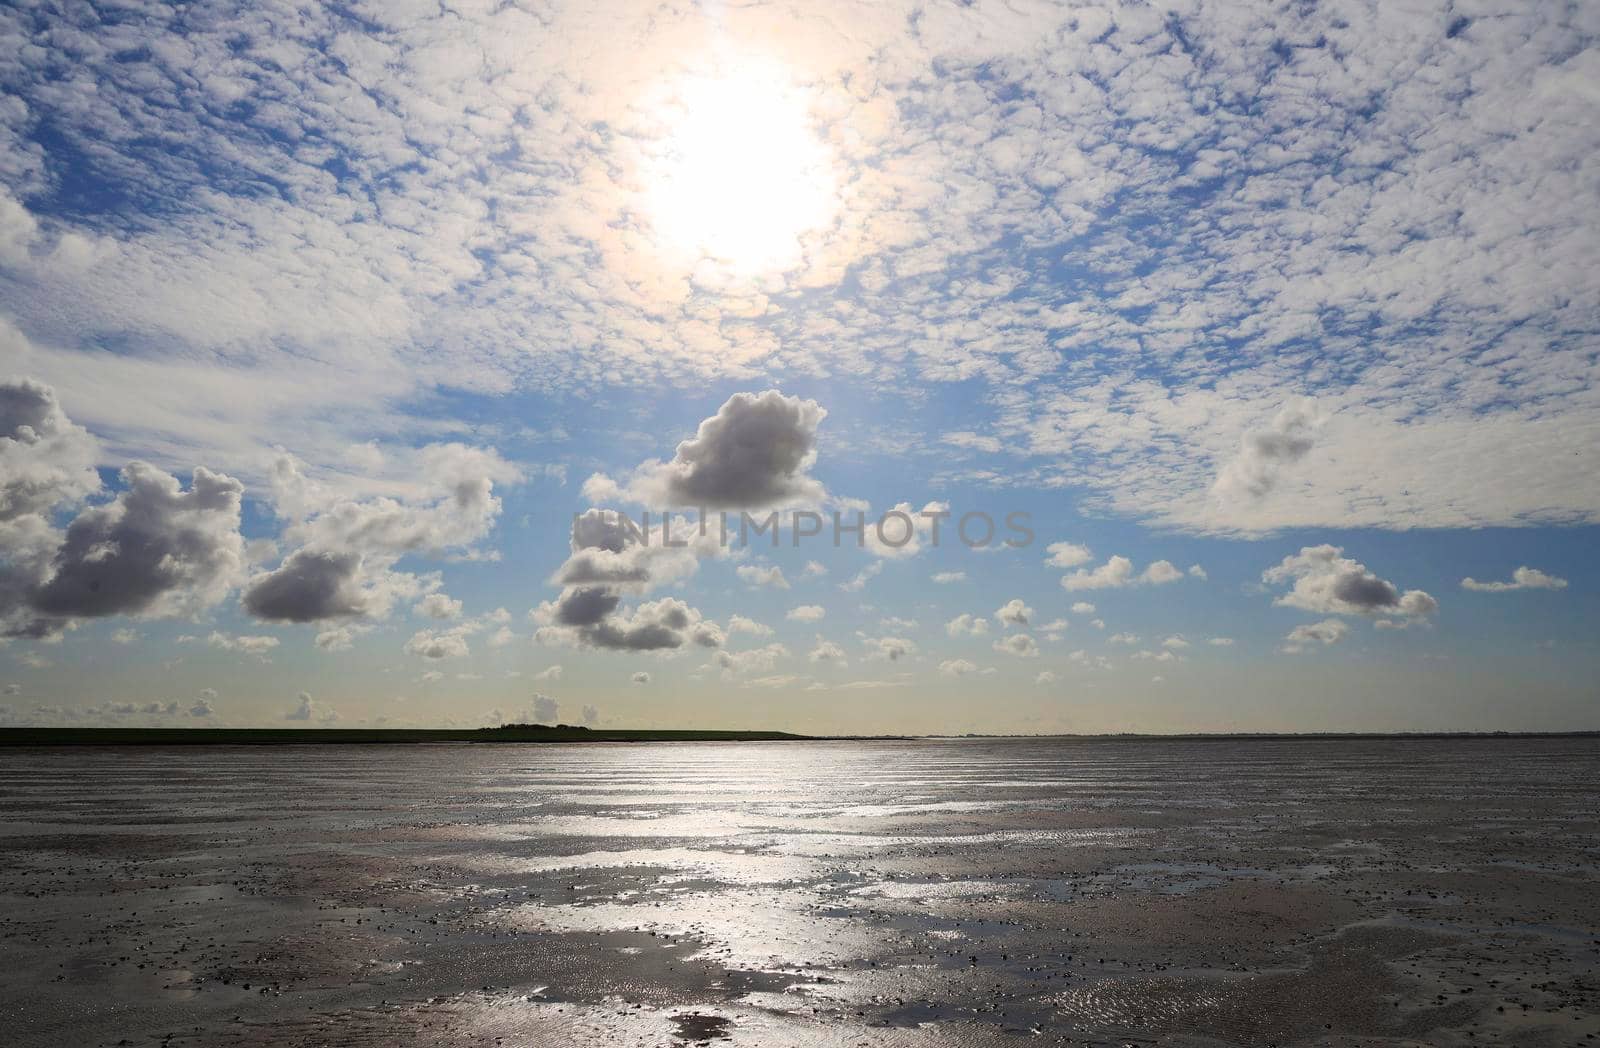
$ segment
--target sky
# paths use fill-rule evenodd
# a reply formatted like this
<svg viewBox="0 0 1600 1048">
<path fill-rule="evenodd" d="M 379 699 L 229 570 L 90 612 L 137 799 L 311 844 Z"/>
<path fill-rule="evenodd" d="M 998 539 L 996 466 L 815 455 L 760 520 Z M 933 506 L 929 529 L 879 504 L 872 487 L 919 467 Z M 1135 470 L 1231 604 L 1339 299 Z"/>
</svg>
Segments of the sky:
<svg viewBox="0 0 1600 1048">
<path fill-rule="evenodd" d="M 1580 3 L 1053 4 L 141 4 L 8 7 L 0 17 L 0 722 L 16 725 L 475 726 L 514 721 L 848 733 L 1527 730 L 1600 729 L 1600 6 Z"/>
</svg>

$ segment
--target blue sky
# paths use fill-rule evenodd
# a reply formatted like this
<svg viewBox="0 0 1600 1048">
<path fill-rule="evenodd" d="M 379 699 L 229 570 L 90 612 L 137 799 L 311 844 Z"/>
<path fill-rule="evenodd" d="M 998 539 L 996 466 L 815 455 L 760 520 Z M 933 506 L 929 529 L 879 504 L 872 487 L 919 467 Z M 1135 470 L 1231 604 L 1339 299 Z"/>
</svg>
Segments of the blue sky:
<svg viewBox="0 0 1600 1048">
<path fill-rule="evenodd" d="M 14 724 L 476 724 L 553 716 L 596 724 L 756 726 L 858 732 L 1591 728 L 1600 676 L 1593 549 L 1600 517 L 1598 19 L 1582 5 L 1512 9 L 1344 4 L 1293 13 L 1245 4 L 670 7 L 631 3 L 525 12 L 506 5 L 5 11 L 0 114 L 0 717 Z M 580 512 L 690 513 L 707 498 L 732 513 L 1026 513 L 1034 542 L 983 553 L 924 533 L 911 550 L 834 548 L 827 536 L 778 549 L 640 546 Z"/>
</svg>

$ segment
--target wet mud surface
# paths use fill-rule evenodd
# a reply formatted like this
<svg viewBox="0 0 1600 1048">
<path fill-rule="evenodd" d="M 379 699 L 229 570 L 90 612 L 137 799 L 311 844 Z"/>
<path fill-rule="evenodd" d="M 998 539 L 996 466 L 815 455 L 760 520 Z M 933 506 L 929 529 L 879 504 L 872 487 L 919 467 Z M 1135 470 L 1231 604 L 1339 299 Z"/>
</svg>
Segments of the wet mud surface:
<svg viewBox="0 0 1600 1048">
<path fill-rule="evenodd" d="M 1600 1045 L 1600 740 L 1484 740 L 1023 741 L 545 746 L 318 747 L 12 751 L 0 767 L 0 1041 L 12 1046 L 483 1045 L 1292 1045 Z"/>
</svg>

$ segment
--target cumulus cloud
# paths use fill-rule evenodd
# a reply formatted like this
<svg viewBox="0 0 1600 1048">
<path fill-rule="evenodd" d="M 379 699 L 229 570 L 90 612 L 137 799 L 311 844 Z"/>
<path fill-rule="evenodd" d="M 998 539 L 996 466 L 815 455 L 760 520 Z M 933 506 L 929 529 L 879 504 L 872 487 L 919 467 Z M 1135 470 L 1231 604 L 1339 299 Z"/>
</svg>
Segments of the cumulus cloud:
<svg viewBox="0 0 1600 1048">
<path fill-rule="evenodd" d="M 761 393 L 735 393 L 710 417 L 701 422 L 694 436 L 678 444 L 673 458 L 669 462 L 651 461 L 641 465 L 627 484 L 613 489 L 618 496 L 648 505 L 733 510 L 819 504 L 826 496 L 825 488 L 807 472 L 815 465 L 817 429 L 828 412 L 815 402 L 769 390 Z"/>
<path fill-rule="evenodd" d="M 865 588 L 868 582 L 880 574 L 884 568 L 884 562 L 880 560 L 870 563 L 849 581 L 839 584 L 839 590 L 847 592 L 858 592 Z"/>
<path fill-rule="evenodd" d="M 964 676 L 977 672 L 979 668 L 975 663 L 965 659 L 952 659 L 941 661 L 938 667 L 938 672 L 942 675 L 956 677 Z"/>
<path fill-rule="evenodd" d="M 109 503 L 83 510 L 68 526 L 64 540 L 49 560 L 45 577 L 26 595 L 34 614 L 57 621 L 119 614 L 149 617 L 191 615 L 220 601 L 237 581 L 244 564 L 243 541 L 239 533 L 242 484 L 230 477 L 197 467 L 188 491 L 175 478 L 146 464 L 134 462 L 121 472 L 126 489 Z"/>
<path fill-rule="evenodd" d="M 994 612 L 994 618 L 1004 626 L 1025 626 L 1029 624 L 1030 618 L 1034 613 L 1034 609 L 1028 606 L 1020 599 L 1013 598 Z"/>
<path fill-rule="evenodd" d="M 1461 585 L 1464 589 L 1481 592 L 1503 592 L 1533 589 L 1560 590 L 1567 588 L 1569 581 L 1530 567 L 1522 566 L 1515 569 L 1511 581 L 1478 581 L 1471 577 L 1462 578 Z"/>
<path fill-rule="evenodd" d="M 303 691 L 298 694 L 296 706 L 284 714 L 284 719 L 294 721 L 315 721 L 326 723 L 337 721 L 340 717 L 336 710 L 318 704 L 309 693 Z"/>
<path fill-rule="evenodd" d="M 581 713 L 582 723 L 586 726 L 592 727 L 598 724 L 600 717 L 600 713 L 597 707 L 591 704 L 585 704 L 581 709 Z"/>
<path fill-rule="evenodd" d="M 1119 588 L 1137 584 L 1160 585 L 1177 581 L 1184 577 L 1182 572 L 1165 559 L 1153 562 L 1141 573 L 1136 573 L 1134 563 L 1127 558 L 1119 555 L 1113 555 L 1102 565 L 1093 569 L 1080 569 L 1061 578 L 1061 585 L 1068 591 L 1074 591 Z"/>
<path fill-rule="evenodd" d="M 33 605 L 41 587 L 49 580 L 62 538 L 53 521 L 57 513 L 100 491 L 100 480 L 95 468 L 99 445 L 85 429 L 73 423 L 62 409 L 51 386 L 27 379 L 0 380 L 0 637 L 54 638 L 71 625 L 67 617 L 42 612 Z"/>
<path fill-rule="evenodd" d="M 1075 614 L 1084 615 L 1092 615 L 1096 610 L 1096 606 L 1091 603 L 1083 601 L 1078 601 L 1073 603 L 1070 610 Z"/>
<path fill-rule="evenodd" d="M 1223 499 L 1262 498 L 1275 487 L 1282 472 L 1304 458 L 1315 444 L 1317 433 L 1324 421 L 1313 400 L 1302 400 L 1282 408 L 1267 426 L 1245 432 L 1238 455 L 1220 471 L 1212 490 Z"/>
<path fill-rule="evenodd" d="M 234 651 L 261 656 L 277 648 L 280 644 L 279 638 L 265 635 L 230 635 L 214 630 L 207 638 L 207 645 L 218 650 Z"/>
<path fill-rule="evenodd" d="M 360 498 L 313 481 L 294 457 L 283 454 L 274 462 L 271 479 L 275 509 L 287 522 L 283 537 L 296 546 L 276 568 L 253 575 L 244 591 L 241 603 L 252 615 L 270 621 L 303 623 L 354 617 L 383 618 L 397 601 L 429 594 L 436 584 L 394 567 L 406 555 L 477 555 L 473 546 L 488 534 L 500 512 L 501 501 L 494 493 L 495 483 L 515 483 L 522 473 L 493 450 L 452 443 L 430 445 L 415 452 L 416 495 L 406 499 L 387 496 Z M 422 606 L 422 613 L 448 612 L 451 601 L 443 599 Z"/>
<path fill-rule="evenodd" d="M 775 632 L 772 628 L 757 621 L 736 613 L 729 617 L 727 630 L 728 634 L 747 634 L 755 636 L 770 636 Z"/>
<path fill-rule="evenodd" d="M 1059 679 L 1057 674 L 1053 671 L 1049 670 L 1045 670 L 1036 675 L 1035 684 L 1040 686 L 1056 683 Z"/>
<path fill-rule="evenodd" d="M 651 682 L 651 674 L 645 671 L 636 671 L 631 676 L 631 682 L 637 684 L 647 684 Z"/>
<path fill-rule="evenodd" d="M 1038 656 L 1039 650 L 1033 638 L 1027 634 L 1010 634 L 996 640 L 992 646 L 994 651 L 1013 656 L 1029 658 Z"/>
<path fill-rule="evenodd" d="M 685 576 L 696 570 L 700 555 L 712 555 L 718 539 L 712 534 L 702 541 L 686 523 L 680 530 L 685 547 L 665 546 L 663 525 L 647 530 L 620 513 L 591 508 L 575 518 L 570 541 L 571 555 L 551 580 L 565 587 L 558 597 L 537 607 L 531 615 L 540 626 L 534 637 L 541 642 L 623 651 L 663 651 L 691 644 L 703 647 L 719 647 L 725 640 L 722 629 L 680 600 L 666 598 L 627 609 L 622 604 L 624 593 L 645 593 L 656 586 Z"/>
<path fill-rule="evenodd" d="M 915 509 L 910 502 L 900 502 L 879 514 L 864 513 L 863 547 L 872 555 L 891 559 L 912 557 L 922 552 L 928 545 L 946 541 L 939 536 L 949 534 L 954 525 L 950 524 L 950 505 L 944 502 L 930 500 L 920 509 Z"/>
<path fill-rule="evenodd" d="M 807 656 L 809 662 L 832 662 L 843 665 L 846 661 L 845 650 L 838 645 L 821 637 L 816 637 L 814 646 Z"/>
<path fill-rule="evenodd" d="M 809 623 L 820 621 L 825 617 L 825 609 L 818 605 L 800 605 L 789 610 L 786 615 L 787 620 Z"/>
<path fill-rule="evenodd" d="M 1047 556 L 1046 563 L 1056 568 L 1073 568 L 1092 561 L 1092 554 L 1088 546 L 1067 542 L 1055 542 L 1046 547 Z"/>
<path fill-rule="evenodd" d="M 1343 548 L 1325 544 L 1302 548 L 1299 553 L 1285 557 L 1281 563 L 1263 572 L 1262 581 L 1269 585 L 1291 584 L 1290 590 L 1276 599 L 1275 604 L 1318 613 L 1373 616 L 1384 615 L 1427 617 L 1437 611 L 1438 603 L 1432 596 L 1421 590 L 1400 591 L 1393 583 L 1379 577 L 1362 564 L 1343 556 Z"/>
<path fill-rule="evenodd" d="M 568 643 L 605 650 L 644 652 L 672 650 L 688 645 L 712 648 L 720 647 L 725 639 L 722 630 L 714 623 L 704 619 L 700 612 L 674 597 L 643 603 L 632 609 L 619 608 L 616 595 L 575 590 L 567 593 L 554 604 L 547 603 L 536 610 L 536 618 L 545 624 L 534 634 L 542 643 Z"/>
<path fill-rule="evenodd" d="M 933 582 L 940 585 L 949 584 L 965 581 L 968 575 L 963 571 L 945 571 L 934 573 L 931 577 Z"/>
<path fill-rule="evenodd" d="M 1289 654 L 1298 654 L 1317 645 L 1326 646 L 1334 644 L 1342 640 L 1349 633 L 1349 627 L 1343 620 L 1329 618 L 1315 623 L 1305 624 L 1295 627 L 1286 637 L 1282 650 Z"/>
<path fill-rule="evenodd" d="M 961 613 L 950 620 L 946 624 L 946 632 L 951 638 L 966 635 L 978 636 L 989 632 L 988 622 L 983 616 L 966 613 Z"/>
<path fill-rule="evenodd" d="M 342 625 L 319 631 L 314 638 L 314 644 L 317 648 L 330 652 L 334 652 L 350 650 L 353 646 L 355 637 L 365 631 L 358 627 L 350 625 Z"/>
<path fill-rule="evenodd" d="M 780 567 L 773 565 L 764 566 L 752 565 L 739 565 L 736 569 L 737 575 L 753 587 L 787 590 L 791 587 Z"/>
<path fill-rule="evenodd" d="M 869 651 L 868 659 L 882 659 L 890 661 L 897 661 L 917 651 L 915 643 L 905 638 L 886 636 L 884 637 L 862 637 L 862 643 Z"/>
<path fill-rule="evenodd" d="M 557 700 L 537 692 L 533 697 L 529 708 L 531 712 L 530 722 L 544 724 L 555 724 L 559 722 L 559 704 Z"/>
<path fill-rule="evenodd" d="M 424 629 L 416 632 L 405 644 L 403 649 L 406 653 L 416 655 L 428 660 L 465 657 L 470 654 L 468 637 L 473 630 L 470 626 L 438 630 Z"/>
<path fill-rule="evenodd" d="M 436 592 L 425 596 L 413 607 L 417 614 L 436 619 L 445 620 L 459 618 L 463 609 L 462 601 L 450 598 L 446 593 Z"/>
<path fill-rule="evenodd" d="M 713 657 L 714 661 L 723 671 L 725 676 L 755 672 L 770 672 L 775 666 L 778 660 L 789 656 L 790 652 L 784 644 L 773 643 L 757 648 L 740 651 L 718 650 Z"/>
</svg>

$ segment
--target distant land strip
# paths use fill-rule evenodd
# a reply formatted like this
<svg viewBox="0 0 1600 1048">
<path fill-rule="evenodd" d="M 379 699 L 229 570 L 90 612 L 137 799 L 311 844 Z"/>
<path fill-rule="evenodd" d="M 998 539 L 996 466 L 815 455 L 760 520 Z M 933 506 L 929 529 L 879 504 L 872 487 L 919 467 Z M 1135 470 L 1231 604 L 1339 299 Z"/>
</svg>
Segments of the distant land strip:
<svg viewBox="0 0 1600 1048">
<path fill-rule="evenodd" d="M 465 729 L 357 728 L 140 728 L 0 727 L 0 747 L 103 746 L 404 744 L 449 743 L 574 743 L 846 741 L 989 740 L 1165 741 L 1169 742 L 1393 740 L 1597 739 L 1600 731 L 1539 732 L 1257 733 L 985 735 L 883 735 L 811 736 L 779 731 L 674 729 L 597 729 L 567 725 L 508 724 L 498 727 Z"/>
<path fill-rule="evenodd" d="M 775 731 L 717 730 L 591 729 L 583 726 L 514 724 L 482 729 L 334 728 L 56 728 L 46 727 L 0 728 L 0 746 L 265 745 L 479 743 L 660 742 L 719 742 L 807 740 L 808 736 Z"/>
</svg>

